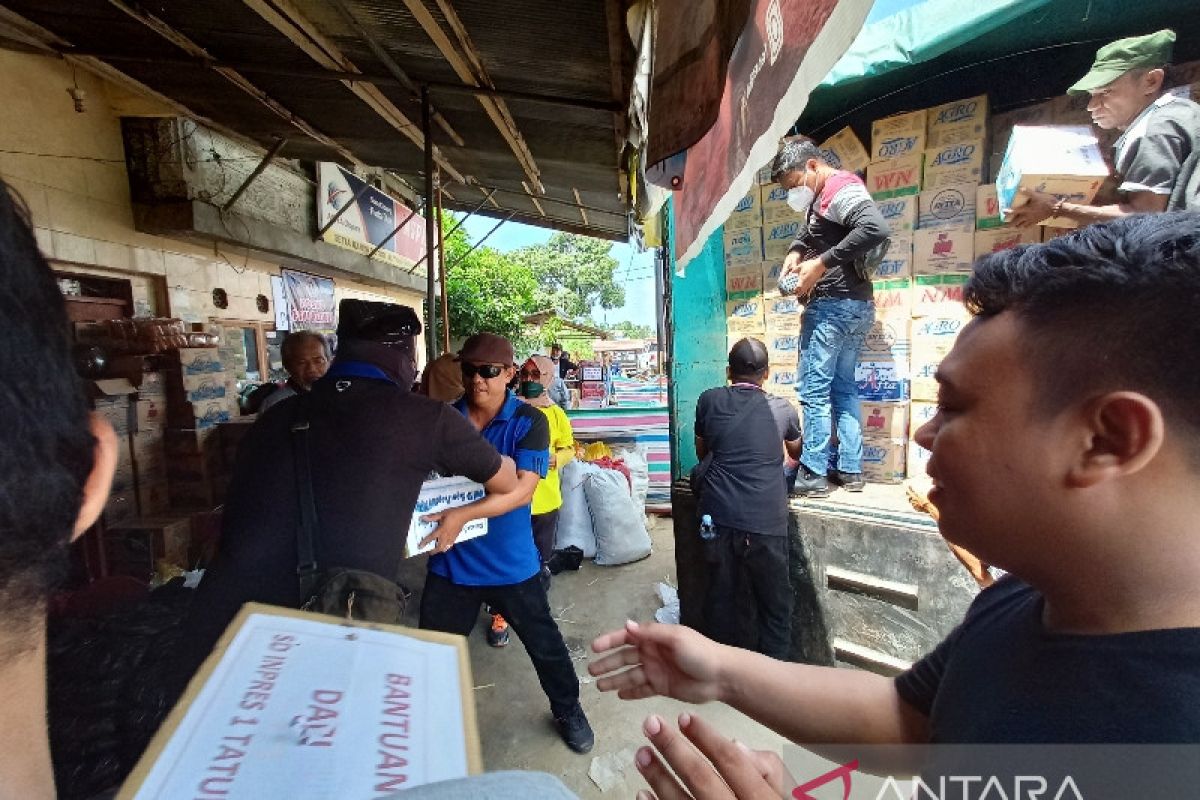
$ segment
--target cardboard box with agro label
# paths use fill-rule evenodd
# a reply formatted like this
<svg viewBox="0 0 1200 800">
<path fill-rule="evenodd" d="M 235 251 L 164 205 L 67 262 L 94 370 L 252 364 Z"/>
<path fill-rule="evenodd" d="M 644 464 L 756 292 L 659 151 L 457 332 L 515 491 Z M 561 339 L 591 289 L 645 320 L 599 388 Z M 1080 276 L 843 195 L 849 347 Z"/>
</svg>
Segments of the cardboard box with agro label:
<svg viewBox="0 0 1200 800">
<path fill-rule="evenodd" d="M 863 400 L 878 401 L 900 401 L 909 399 L 908 361 L 884 360 L 865 360 L 860 358 L 856 365 L 855 375 L 858 397 Z"/>
<path fill-rule="evenodd" d="M 1000 171 L 996 178 L 997 197 L 1001 214 L 1006 216 L 1012 209 L 1027 202 L 1020 190 L 1038 191 L 1070 202 L 1085 204 L 1091 202 L 1109 172 L 1101 153 L 1096 137 L 1089 128 L 1078 126 L 1015 126 L 1012 132 Z M 1076 227 L 1074 220 L 1051 218 L 1040 223 L 1057 227 Z"/>
<path fill-rule="evenodd" d="M 762 282 L 762 270 L 758 264 L 744 266 L 726 267 L 726 292 L 727 298 L 733 298 L 747 293 L 760 294 L 764 288 Z"/>
<path fill-rule="evenodd" d="M 762 186 L 762 214 L 764 226 L 769 226 L 779 222 L 784 222 L 799 219 L 799 215 L 787 203 L 787 190 L 777 184 L 772 184 Z"/>
<path fill-rule="evenodd" d="M 865 439 L 863 443 L 862 474 L 865 481 L 873 483 L 896 484 L 901 483 L 905 476 L 906 452 L 907 440 L 903 438 L 893 438 L 889 439 Z"/>
<path fill-rule="evenodd" d="M 737 230 L 761 227 L 763 225 L 762 218 L 762 191 L 760 186 L 754 185 L 746 196 L 741 199 L 724 224 L 725 230 Z"/>
<path fill-rule="evenodd" d="M 802 220 L 796 215 L 793 219 L 774 223 L 763 229 L 763 249 L 765 261 L 785 258 L 791 245 L 801 233 Z"/>
<path fill-rule="evenodd" d="M 918 229 L 945 228 L 974 228 L 976 213 L 976 193 L 977 187 L 973 184 L 953 184 L 937 188 L 924 190 L 919 196 Z"/>
<path fill-rule="evenodd" d="M 931 147 L 955 143 L 947 140 L 965 131 L 975 131 L 974 139 L 985 138 L 988 119 L 988 100 L 986 94 L 945 103 L 927 110 L 927 128 Z M 935 142 L 935 138 L 941 141 Z"/>
<path fill-rule="evenodd" d="M 911 392 L 914 400 L 932 401 L 937 399 L 937 384 L 935 378 L 937 368 L 952 348 L 962 328 L 967 322 L 966 317 L 954 316 L 952 317 L 926 317 L 915 320 L 913 324 L 913 341 L 911 359 Z"/>
<path fill-rule="evenodd" d="M 917 227 L 918 211 L 918 198 L 910 195 L 908 196 L 895 197 L 876 201 L 876 205 L 887 222 L 893 234 L 900 234 L 909 233 Z"/>
<path fill-rule="evenodd" d="M 783 260 L 764 261 L 760 266 L 761 280 L 764 296 L 769 299 L 777 298 L 781 296 L 778 284 L 781 273 Z"/>
<path fill-rule="evenodd" d="M 918 429 L 936 416 L 938 410 L 938 406 L 937 402 L 913 400 L 910 404 L 909 411 L 909 424 L 908 435 L 911 439 L 915 434 Z"/>
<path fill-rule="evenodd" d="M 912 112 L 895 115 L 876 120 L 872 123 L 871 150 L 874 160 L 893 157 L 875 155 L 887 142 L 908 136 L 919 136 L 923 139 L 925 135 L 927 126 L 926 110 L 919 110 Z"/>
<path fill-rule="evenodd" d="M 799 300 L 793 296 L 782 296 L 765 301 L 765 318 L 766 324 L 774 328 L 790 327 L 788 328 L 798 330 L 799 323 L 803 308 Z"/>
<path fill-rule="evenodd" d="M 931 130 L 927 136 L 927 148 L 940 148 L 956 144 L 971 142 L 986 141 L 987 132 L 987 122 L 964 122 L 942 126 Z"/>
<path fill-rule="evenodd" d="M 975 226 L 977 230 L 982 230 L 1000 227 L 1005 223 L 1000 213 L 995 184 L 982 184 L 977 188 L 975 208 L 976 216 Z"/>
<path fill-rule="evenodd" d="M 922 187 L 922 166 L 924 157 L 920 152 L 905 157 L 875 162 L 868 164 L 865 181 L 869 192 L 876 201 L 910 195 L 917 195 Z"/>
<path fill-rule="evenodd" d="M 887 439 L 908 438 L 908 403 L 904 401 L 893 401 L 891 402 L 860 402 L 860 419 L 862 435 L 866 438 Z"/>
<path fill-rule="evenodd" d="M 967 317 L 968 313 L 963 303 L 963 290 L 970 275 L 964 273 L 934 275 L 916 275 L 913 279 L 912 317 L 917 318 L 930 316 L 937 317 Z"/>
<path fill-rule="evenodd" d="M 762 228 L 749 228 L 740 230 L 724 231 L 724 259 L 727 267 L 747 266 L 760 263 L 764 260 L 762 252 Z"/>
<path fill-rule="evenodd" d="M 871 155 L 871 161 L 878 161 L 902 157 L 923 152 L 926 148 L 926 134 L 922 131 L 899 131 L 895 133 L 884 136 L 874 143 Z"/>
<path fill-rule="evenodd" d="M 986 230 L 976 231 L 974 241 L 974 254 L 975 260 L 987 254 L 1011 248 L 1021 244 L 1038 243 L 1042 240 L 1038 227 L 1017 228 L 1013 227 L 1003 227 Z"/>
<path fill-rule="evenodd" d="M 913 276 L 932 275 L 970 271 L 973 263 L 974 249 L 974 231 L 970 228 L 936 228 L 913 232 Z"/>
<path fill-rule="evenodd" d="M 977 185 L 984 180 L 984 163 L 987 152 L 982 140 L 974 140 L 926 150 L 923 184 L 923 189 L 930 190 L 956 184 L 966 184 Z"/>
<path fill-rule="evenodd" d="M 727 330 L 731 333 L 743 333 L 756 332 L 760 333 L 765 330 L 764 302 L 761 294 L 756 294 L 745 298 L 726 301 Z"/>
<path fill-rule="evenodd" d="M 858 173 L 864 170 L 871 159 L 866 149 L 848 125 L 836 133 L 818 146 L 826 162 L 836 168 Z"/>
</svg>

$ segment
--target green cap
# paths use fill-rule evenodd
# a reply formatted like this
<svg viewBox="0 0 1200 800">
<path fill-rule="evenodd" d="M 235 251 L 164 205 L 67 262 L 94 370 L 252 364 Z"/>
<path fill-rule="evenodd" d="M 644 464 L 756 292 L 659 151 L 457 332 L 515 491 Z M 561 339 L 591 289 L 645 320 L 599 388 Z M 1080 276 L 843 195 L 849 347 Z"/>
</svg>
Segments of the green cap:
<svg viewBox="0 0 1200 800">
<path fill-rule="evenodd" d="M 1067 90 L 1069 94 L 1085 94 L 1108 85 L 1130 70 L 1138 68 L 1157 68 L 1169 65 L 1176 36 L 1174 31 L 1167 29 L 1146 35 L 1121 39 L 1101 48 L 1097 51 L 1095 60 L 1089 72 Z"/>
</svg>

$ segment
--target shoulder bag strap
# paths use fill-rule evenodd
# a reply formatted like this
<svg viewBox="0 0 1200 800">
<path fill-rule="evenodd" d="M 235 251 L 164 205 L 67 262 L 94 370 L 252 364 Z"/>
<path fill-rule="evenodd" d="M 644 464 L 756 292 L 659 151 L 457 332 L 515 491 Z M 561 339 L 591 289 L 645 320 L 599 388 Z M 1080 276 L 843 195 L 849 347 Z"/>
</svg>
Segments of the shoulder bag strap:
<svg viewBox="0 0 1200 800">
<path fill-rule="evenodd" d="M 319 528 L 313 491 L 308 433 L 310 428 L 309 413 L 309 397 L 300 395 L 294 404 L 296 409 L 291 428 L 297 496 L 299 500 L 299 524 L 297 528 L 297 552 L 298 556 L 297 575 L 304 600 L 311 596 L 315 587 L 318 571 L 315 544 Z"/>
</svg>

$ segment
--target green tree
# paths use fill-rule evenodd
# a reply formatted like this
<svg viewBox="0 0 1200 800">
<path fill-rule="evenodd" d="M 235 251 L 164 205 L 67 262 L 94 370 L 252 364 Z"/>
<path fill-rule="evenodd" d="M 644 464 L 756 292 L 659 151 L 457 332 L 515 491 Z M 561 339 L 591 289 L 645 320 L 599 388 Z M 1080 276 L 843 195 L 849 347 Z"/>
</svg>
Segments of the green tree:
<svg viewBox="0 0 1200 800">
<path fill-rule="evenodd" d="M 623 334 L 626 338 L 633 339 L 652 339 L 655 335 L 653 327 L 648 325 L 641 325 L 628 321 L 622 321 L 617 323 L 605 326 L 605 329 L 614 333 Z"/>
<path fill-rule="evenodd" d="M 497 333 L 517 342 L 523 334 L 523 318 L 534 311 L 537 283 L 530 268 L 505 254 L 485 246 L 468 253 L 471 243 L 464 229 L 460 228 L 446 239 L 446 290 L 452 338 L 461 338 L 480 332 Z M 456 222 L 447 214 L 442 219 L 447 231 Z"/>
<path fill-rule="evenodd" d="M 545 244 L 522 248 L 512 252 L 512 259 L 529 269 L 537 282 L 536 303 L 540 310 L 555 309 L 567 317 L 577 320 L 585 319 L 596 306 L 605 309 L 619 308 L 625 301 L 625 289 L 613 279 L 619 262 L 610 255 L 612 243 L 576 234 L 557 233 Z"/>
</svg>

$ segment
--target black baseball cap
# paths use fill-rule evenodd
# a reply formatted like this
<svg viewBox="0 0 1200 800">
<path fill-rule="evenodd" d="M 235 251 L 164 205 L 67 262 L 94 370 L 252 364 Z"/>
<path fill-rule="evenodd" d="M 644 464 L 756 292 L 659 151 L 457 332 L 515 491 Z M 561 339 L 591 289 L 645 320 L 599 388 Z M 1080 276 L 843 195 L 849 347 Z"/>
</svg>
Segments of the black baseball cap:
<svg viewBox="0 0 1200 800">
<path fill-rule="evenodd" d="M 421 333 L 422 324 L 415 311 L 411 307 L 398 304 L 354 299 L 343 299 L 339 305 L 339 317 L 337 332 L 338 339 L 347 338 L 393 344 L 407 340 Z"/>
<path fill-rule="evenodd" d="M 743 338 L 734 344 L 729 353 L 728 362 L 732 374 L 742 376 L 756 376 L 768 369 L 768 352 L 763 342 L 753 338 Z"/>
</svg>

